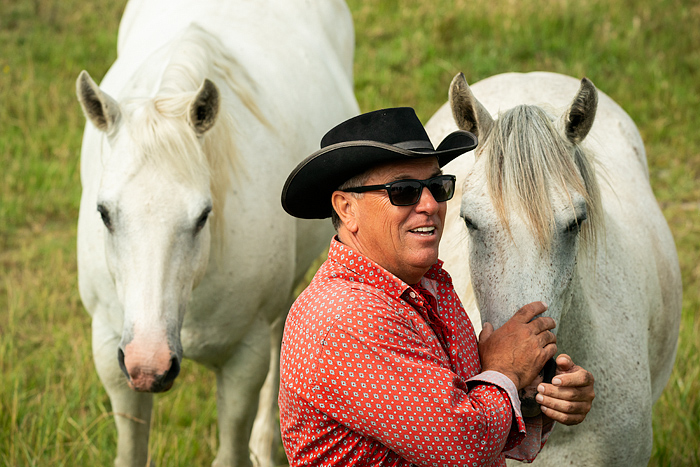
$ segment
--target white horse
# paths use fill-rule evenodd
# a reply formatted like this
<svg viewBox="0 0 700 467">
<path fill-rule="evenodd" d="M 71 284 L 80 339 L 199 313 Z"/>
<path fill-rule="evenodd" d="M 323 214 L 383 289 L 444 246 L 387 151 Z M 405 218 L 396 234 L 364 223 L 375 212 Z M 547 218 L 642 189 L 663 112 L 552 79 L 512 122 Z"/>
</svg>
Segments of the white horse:
<svg viewBox="0 0 700 467">
<path fill-rule="evenodd" d="M 452 81 L 449 101 L 426 124 L 432 139 L 437 142 L 456 127 L 477 133 L 480 141 L 478 149 L 453 161 L 443 170 L 458 176 L 459 190 L 449 208 L 440 254 L 478 330 L 483 321 L 500 327 L 520 306 L 539 299 L 550 305 L 547 314 L 556 320 L 559 352 L 566 353 L 595 376 L 596 399 L 585 422 L 573 428 L 557 424 L 536 465 L 639 466 L 647 464 L 652 450 L 652 407 L 668 380 L 675 357 L 681 308 L 681 282 L 677 255 L 671 234 L 650 187 L 645 151 L 639 132 L 628 115 L 606 95 L 598 92 L 591 82 L 550 73 L 508 73 L 485 79 L 470 88 L 461 73 Z"/>
<path fill-rule="evenodd" d="M 235 1 L 133 0 L 127 6 L 119 29 L 118 58 L 98 87 L 85 71 L 76 82 L 80 103 L 88 119 L 83 140 L 81 173 L 83 188 L 78 229 L 79 292 L 93 322 L 93 351 L 97 370 L 112 402 L 119 437 L 115 465 L 146 466 L 153 392 L 169 390 L 179 371 L 183 356 L 211 368 L 217 376 L 219 447 L 214 466 L 270 465 L 277 427 L 275 422 L 281 318 L 290 306 L 293 286 L 327 245 L 333 232 L 330 222 L 297 221 L 283 212 L 279 197 L 287 175 L 299 161 L 316 149 L 325 130 L 358 113 L 352 78 L 354 32 L 350 12 L 342 0 L 311 2 L 304 0 Z"/>
</svg>

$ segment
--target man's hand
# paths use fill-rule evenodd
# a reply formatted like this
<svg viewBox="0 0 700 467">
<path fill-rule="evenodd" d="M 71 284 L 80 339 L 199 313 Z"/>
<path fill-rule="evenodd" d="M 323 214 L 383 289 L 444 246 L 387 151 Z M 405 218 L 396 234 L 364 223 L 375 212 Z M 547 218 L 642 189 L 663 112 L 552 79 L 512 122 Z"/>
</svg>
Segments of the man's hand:
<svg viewBox="0 0 700 467">
<path fill-rule="evenodd" d="M 574 363 L 568 355 L 564 354 L 557 357 L 557 372 L 551 384 L 542 383 L 538 385 L 538 394 L 535 398 L 540 405 L 544 416 L 566 425 L 575 425 L 582 422 L 591 408 L 594 397 L 594 379 L 592 374 Z"/>
<path fill-rule="evenodd" d="M 549 317 L 533 319 L 548 309 L 543 302 L 533 302 L 523 307 L 501 327 L 494 331 L 491 323 L 485 323 L 479 337 L 479 353 L 482 365 L 482 371 L 492 370 L 500 372 L 510 378 L 519 390 L 529 385 L 540 372 L 546 362 L 556 354 L 556 336 L 550 331 L 557 326 L 553 319 Z"/>
</svg>

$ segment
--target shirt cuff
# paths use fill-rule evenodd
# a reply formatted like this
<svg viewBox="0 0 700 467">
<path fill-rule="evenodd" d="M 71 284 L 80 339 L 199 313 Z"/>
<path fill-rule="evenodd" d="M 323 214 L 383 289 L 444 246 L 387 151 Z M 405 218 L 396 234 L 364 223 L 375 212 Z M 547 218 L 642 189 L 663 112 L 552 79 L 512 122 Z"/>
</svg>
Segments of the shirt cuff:
<svg viewBox="0 0 700 467">
<path fill-rule="evenodd" d="M 473 377 L 468 379 L 467 382 L 482 382 L 494 385 L 506 391 L 510 400 L 514 415 L 514 421 L 517 420 L 518 431 L 521 433 L 526 433 L 526 428 L 521 411 L 521 403 L 518 394 L 517 388 L 511 379 L 501 373 L 496 371 L 489 370 L 478 374 Z"/>
</svg>

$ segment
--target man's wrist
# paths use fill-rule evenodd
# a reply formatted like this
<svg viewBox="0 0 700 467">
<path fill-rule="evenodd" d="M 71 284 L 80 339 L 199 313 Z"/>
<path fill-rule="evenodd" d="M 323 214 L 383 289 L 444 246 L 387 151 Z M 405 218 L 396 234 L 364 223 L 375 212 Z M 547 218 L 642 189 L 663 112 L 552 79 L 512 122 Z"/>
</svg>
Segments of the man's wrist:
<svg viewBox="0 0 700 467">
<path fill-rule="evenodd" d="M 495 367 L 482 367 L 482 372 L 490 371 L 494 371 L 499 373 L 503 375 L 512 381 L 518 391 L 522 388 L 520 384 L 520 379 L 517 374 L 511 371 Z"/>
</svg>

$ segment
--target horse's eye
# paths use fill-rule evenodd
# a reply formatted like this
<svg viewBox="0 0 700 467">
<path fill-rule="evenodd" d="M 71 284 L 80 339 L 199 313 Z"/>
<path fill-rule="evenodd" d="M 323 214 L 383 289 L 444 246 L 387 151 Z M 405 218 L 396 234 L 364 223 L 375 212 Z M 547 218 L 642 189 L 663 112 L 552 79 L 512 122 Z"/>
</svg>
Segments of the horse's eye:
<svg viewBox="0 0 700 467">
<path fill-rule="evenodd" d="M 465 216 L 462 216 L 464 222 L 466 226 L 469 230 L 478 230 L 478 228 L 469 217 Z"/>
<path fill-rule="evenodd" d="M 586 215 L 582 215 L 582 216 L 571 222 L 565 229 L 567 233 L 575 233 L 579 231 L 581 227 L 581 224 L 587 219 Z"/>
<path fill-rule="evenodd" d="M 207 206 L 198 219 L 196 224 L 195 227 L 195 233 L 197 233 L 202 230 L 206 223 L 211 212 L 211 208 Z"/>
<path fill-rule="evenodd" d="M 104 205 L 100 204 L 97 207 L 97 211 L 99 212 L 103 222 L 108 231 L 112 232 L 113 230 L 112 222 L 108 210 Z"/>
</svg>

